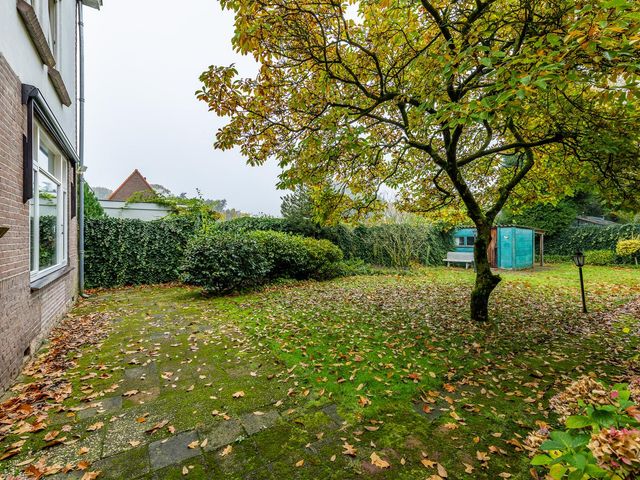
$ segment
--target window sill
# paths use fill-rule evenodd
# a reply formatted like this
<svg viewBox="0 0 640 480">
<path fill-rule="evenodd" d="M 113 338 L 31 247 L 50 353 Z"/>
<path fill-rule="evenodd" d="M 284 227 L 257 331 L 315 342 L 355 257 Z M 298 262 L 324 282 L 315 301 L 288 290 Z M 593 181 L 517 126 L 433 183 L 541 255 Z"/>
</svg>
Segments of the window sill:
<svg viewBox="0 0 640 480">
<path fill-rule="evenodd" d="M 71 106 L 72 102 L 63 80 L 61 75 L 59 71 L 52 67 L 48 67 L 48 74 L 56 92 L 62 104 L 68 107 Z"/>
<path fill-rule="evenodd" d="M 32 6 L 24 0 L 17 0 L 17 8 L 24 22 L 28 32 L 38 53 L 44 64 L 52 68 L 54 67 L 56 63 L 55 59 L 36 14 Z"/>
<path fill-rule="evenodd" d="M 42 289 L 66 275 L 73 270 L 73 266 L 67 265 L 55 271 L 50 273 L 47 275 L 31 282 L 31 293 L 36 292 Z"/>
</svg>

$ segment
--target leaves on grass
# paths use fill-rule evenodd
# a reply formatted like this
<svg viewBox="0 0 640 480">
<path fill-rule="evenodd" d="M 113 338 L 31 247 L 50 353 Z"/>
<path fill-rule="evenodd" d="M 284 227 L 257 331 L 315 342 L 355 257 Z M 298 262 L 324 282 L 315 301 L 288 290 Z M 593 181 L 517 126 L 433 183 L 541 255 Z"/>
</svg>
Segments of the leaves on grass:
<svg viewBox="0 0 640 480">
<path fill-rule="evenodd" d="M 371 463 L 375 466 L 381 469 L 385 469 L 390 467 L 390 463 L 385 460 L 383 460 L 376 452 L 372 452 L 370 456 Z"/>
</svg>

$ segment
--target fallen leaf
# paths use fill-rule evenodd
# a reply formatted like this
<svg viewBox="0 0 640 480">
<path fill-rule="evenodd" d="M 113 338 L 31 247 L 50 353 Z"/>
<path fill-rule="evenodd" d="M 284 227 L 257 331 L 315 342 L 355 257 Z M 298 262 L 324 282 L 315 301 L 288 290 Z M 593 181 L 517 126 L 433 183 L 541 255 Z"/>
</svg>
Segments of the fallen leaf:
<svg viewBox="0 0 640 480">
<path fill-rule="evenodd" d="M 349 444 L 346 441 L 342 446 L 344 450 L 342 453 L 345 455 L 347 455 L 355 457 L 357 452 L 357 450 L 354 446 Z"/>
<path fill-rule="evenodd" d="M 87 472 L 82 476 L 81 480 L 95 480 L 101 473 L 101 471 L 94 471 L 92 472 Z"/>
<path fill-rule="evenodd" d="M 244 391 L 238 391 L 234 393 L 233 392 L 232 397 L 237 399 L 238 398 L 244 397 L 245 395 Z"/>
<path fill-rule="evenodd" d="M 299 461 L 295 463 L 295 467 L 302 467 L 304 464 L 304 459 L 303 459 L 299 460 Z"/>
<path fill-rule="evenodd" d="M 94 424 L 93 424 L 88 427 L 87 426 L 87 431 L 95 431 L 101 429 L 104 425 L 104 423 L 102 422 L 98 422 Z"/>
<path fill-rule="evenodd" d="M 224 457 L 230 454 L 231 453 L 233 448 L 232 445 L 228 445 L 228 446 L 224 448 L 220 454 L 221 457 Z"/>
<path fill-rule="evenodd" d="M 375 452 L 373 452 L 370 457 L 371 463 L 375 466 L 382 469 L 385 469 L 390 467 L 390 463 L 384 460 Z"/>
</svg>

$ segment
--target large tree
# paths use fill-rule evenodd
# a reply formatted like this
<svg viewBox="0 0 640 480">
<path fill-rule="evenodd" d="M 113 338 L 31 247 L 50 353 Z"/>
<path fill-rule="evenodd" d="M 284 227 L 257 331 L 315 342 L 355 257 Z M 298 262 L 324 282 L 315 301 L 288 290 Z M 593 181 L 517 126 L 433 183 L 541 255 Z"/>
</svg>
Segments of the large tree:
<svg viewBox="0 0 640 480">
<path fill-rule="evenodd" d="M 493 221 L 511 197 L 520 202 L 572 193 L 572 185 L 583 182 L 628 192 L 637 185 L 638 137 L 636 101 L 639 46 L 639 9 L 637 0 L 450 0 L 219 0 L 223 7 L 235 12 L 236 33 L 231 42 L 240 53 L 253 55 L 261 66 L 256 78 L 239 78 L 234 66 L 212 66 L 202 76 L 203 88 L 196 93 L 217 115 L 230 117 L 228 124 L 217 133 L 216 148 L 227 149 L 239 146 L 250 164 L 257 165 L 275 157 L 282 167 L 281 186 L 287 188 L 305 184 L 324 196 L 322 203 L 352 214 L 375 208 L 382 184 L 397 190 L 400 205 L 412 211 L 463 211 L 477 227 L 475 258 L 477 277 L 471 297 L 471 317 L 480 321 L 487 320 L 489 296 L 501 279 L 490 270 L 487 253 Z M 326 197 L 329 188 L 335 198 Z"/>
</svg>

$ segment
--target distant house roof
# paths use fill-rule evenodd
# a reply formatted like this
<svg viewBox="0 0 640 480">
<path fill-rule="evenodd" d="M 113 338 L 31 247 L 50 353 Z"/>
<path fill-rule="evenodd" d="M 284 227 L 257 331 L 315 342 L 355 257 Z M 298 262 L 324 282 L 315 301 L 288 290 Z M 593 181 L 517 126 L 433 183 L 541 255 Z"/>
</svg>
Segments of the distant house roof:
<svg viewBox="0 0 640 480">
<path fill-rule="evenodd" d="M 135 169 L 123 183 L 114 191 L 109 195 L 108 200 L 117 201 L 127 201 L 133 195 L 137 193 L 145 193 L 147 192 L 152 195 L 155 195 L 155 191 L 147 181 L 145 177 L 140 173 L 138 169 Z"/>
<path fill-rule="evenodd" d="M 576 216 L 577 223 L 586 223 L 595 225 L 604 226 L 615 225 L 616 223 L 612 221 L 607 220 L 601 217 L 589 216 Z"/>
</svg>

